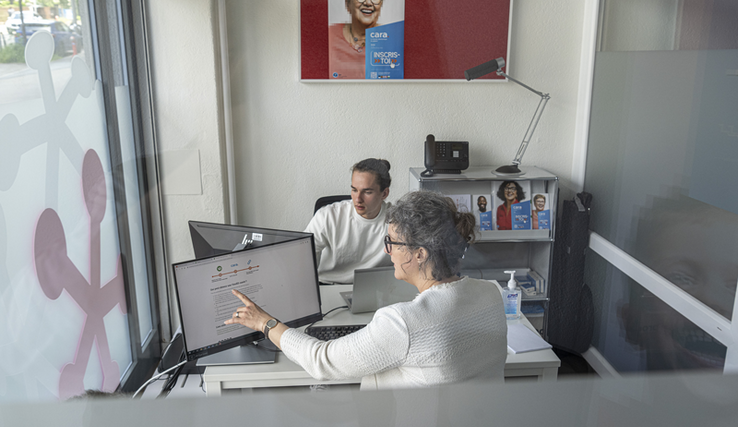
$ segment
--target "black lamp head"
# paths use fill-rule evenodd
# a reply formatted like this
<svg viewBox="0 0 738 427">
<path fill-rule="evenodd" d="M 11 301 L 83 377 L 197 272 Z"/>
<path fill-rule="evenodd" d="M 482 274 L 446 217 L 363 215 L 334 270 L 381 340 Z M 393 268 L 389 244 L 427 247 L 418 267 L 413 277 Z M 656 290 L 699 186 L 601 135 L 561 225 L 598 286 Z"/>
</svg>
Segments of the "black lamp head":
<svg viewBox="0 0 738 427">
<path fill-rule="evenodd" d="M 495 170 L 495 173 L 499 175 L 521 175 L 524 173 L 519 169 L 518 165 L 512 164 L 513 165 L 509 165 L 501 166 Z"/>
<path fill-rule="evenodd" d="M 501 57 L 496 59 L 489 61 L 465 71 L 464 74 L 465 77 L 468 81 L 473 80 L 488 74 L 499 71 L 505 66 L 505 59 Z"/>
</svg>

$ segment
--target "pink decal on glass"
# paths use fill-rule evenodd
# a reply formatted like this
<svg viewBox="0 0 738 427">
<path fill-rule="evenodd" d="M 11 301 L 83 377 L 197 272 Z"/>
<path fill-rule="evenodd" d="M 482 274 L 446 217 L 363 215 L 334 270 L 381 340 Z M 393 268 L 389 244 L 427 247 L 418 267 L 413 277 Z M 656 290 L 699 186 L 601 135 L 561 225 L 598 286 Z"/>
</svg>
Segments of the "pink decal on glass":
<svg viewBox="0 0 738 427">
<path fill-rule="evenodd" d="M 117 275 L 110 281 L 101 287 L 100 224 L 105 214 L 107 197 L 104 172 L 99 157 L 93 149 L 85 153 L 82 170 L 82 182 L 85 201 L 90 220 L 90 280 L 89 284 L 67 255 L 67 247 L 64 229 L 59 217 L 53 209 L 46 209 L 41 215 L 36 226 L 34 246 L 34 258 L 36 271 L 42 290 L 49 299 L 56 300 L 65 289 L 85 313 L 86 317 L 81 333 L 73 361 L 65 365 L 61 372 L 59 387 L 59 398 L 64 399 L 84 393 L 84 377 L 93 347 L 96 339 L 103 379 L 100 390 L 113 392 L 120 382 L 120 370 L 118 364 L 112 360 L 103 319 L 117 304 L 122 313 L 127 313 L 121 258 L 117 259 Z"/>
</svg>

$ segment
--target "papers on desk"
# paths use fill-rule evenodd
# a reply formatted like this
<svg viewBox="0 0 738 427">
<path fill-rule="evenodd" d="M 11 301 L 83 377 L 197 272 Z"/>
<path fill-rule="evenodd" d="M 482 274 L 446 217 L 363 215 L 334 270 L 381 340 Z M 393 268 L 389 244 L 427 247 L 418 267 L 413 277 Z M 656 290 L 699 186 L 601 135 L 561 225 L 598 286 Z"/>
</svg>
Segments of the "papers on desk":
<svg viewBox="0 0 738 427">
<path fill-rule="evenodd" d="M 517 323 L 513 324 L 508 324 L 507 337 L 508 349 L 514 354 L 551 348 L 552 346 L 544 340 L 536 333 L 532 331 L 523 324 L 521 323 Z"/>
</svg>

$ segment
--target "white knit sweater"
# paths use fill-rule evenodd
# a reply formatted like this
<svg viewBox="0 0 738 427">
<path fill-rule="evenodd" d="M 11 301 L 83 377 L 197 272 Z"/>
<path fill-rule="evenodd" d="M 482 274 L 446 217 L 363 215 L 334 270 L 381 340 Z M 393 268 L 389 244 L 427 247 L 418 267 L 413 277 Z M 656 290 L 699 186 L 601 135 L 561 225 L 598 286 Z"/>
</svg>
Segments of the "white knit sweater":
<svg viewBox="0 0 738 427">
<path fill-rule="evenodd" d="M 353 283 L 354 270 L 382 266 L 391 265 L 390 257 L 383 251 L 383 240 L 387 232 L 387 225 L 385 221 L 388 204 L 383 202 L 380 212 L 374 219 L 369 220 L 359 215 L 354 208 L 352 200 L 345 200 L 324 207 L 317 211 L 308 225 L 304 232 L 313 233 L 319 264 L 318 269 L 319 281 L 327 283 Z"/>
<path fill-rule="evenodd" d="M 502 379 L 507 355 L 507 325 L 499 286 L 491 282 L 465 277 L 455 282 L 435 286 L 421 293 L 411 302 L 398 303 L 378 310 L 370 323 L 362 330 L 339 339 L 326 342 L 317 340 L 295 329 L 289 329 L 281 336 L 281 348 L 287 357 L 300 365 L 313 377 L 322 380 L 333 380 L 351 378 L 362 378 L 361 389 L 407 388 L 445 384 L 474 379 Z"/>
</svg>

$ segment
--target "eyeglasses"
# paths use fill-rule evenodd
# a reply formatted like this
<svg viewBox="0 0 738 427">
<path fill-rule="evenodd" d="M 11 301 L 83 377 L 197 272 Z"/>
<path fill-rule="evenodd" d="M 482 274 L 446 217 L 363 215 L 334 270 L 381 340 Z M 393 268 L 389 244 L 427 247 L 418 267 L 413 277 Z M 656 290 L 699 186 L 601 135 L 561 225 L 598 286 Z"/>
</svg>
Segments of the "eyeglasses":
<svg viewBox="0 0 738 427">
<path fill-rule="evenodd" d="M 505 187 L 504 190 L 506 192 L 517 192 L 517 187 L 515 186 L 507 186 L 509 187 Z"/>
<path fill-rule="evenodd" d="M 410 244 L 401 242 L 397 242 L 391 241 L 390 236 L 386 235 L 384 239 L 385 248 L 387 253 L 391 253 L 392 249 L 392 245 L 408 246 L 412 246 Z"/>
<path fill-rule="evenodd" d="M 381 4 L 383 0 L 356 0 L 356 3 L 360 3 L 358 4 L 365 3 L 369 4 L 380 5 Z"/>
</svg>

